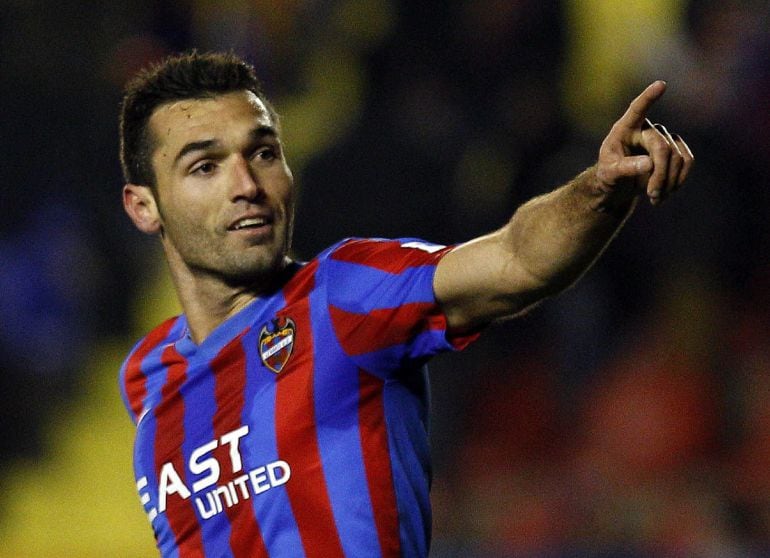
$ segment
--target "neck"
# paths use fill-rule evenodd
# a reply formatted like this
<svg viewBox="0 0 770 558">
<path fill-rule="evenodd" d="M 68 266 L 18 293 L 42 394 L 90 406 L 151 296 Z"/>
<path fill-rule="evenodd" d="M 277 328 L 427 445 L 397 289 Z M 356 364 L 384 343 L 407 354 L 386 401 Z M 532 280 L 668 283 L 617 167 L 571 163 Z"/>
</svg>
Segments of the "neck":
<svg viewBox="0 0 770 558">
<path fill-rule="evenodd" d="M 258 297 L 258 289 L 242 286 L 235 287 L 227 285 L 213 277 L 182 277 L 172 269 L 172 277 L 178 297 L 185 314 L 191 337 L 196 344 L 203 342 L 215 328 L 237 313 Z"/>
<path fill-rule="evenodd" d="M 281 274 L 280 269 L 261 280 L 257 279 L 249 284 L 230 284 L 221 277 L 210 273 L 191 269 L 181 262 L 176 262 L 169 259 L 168 263 L 175 289 L 186 318 L 191 337 L 196 344 L 203 342 L 215 328 L 244 308 L 262 294 L 273 288 L 275 282 Z"/>
</svg>

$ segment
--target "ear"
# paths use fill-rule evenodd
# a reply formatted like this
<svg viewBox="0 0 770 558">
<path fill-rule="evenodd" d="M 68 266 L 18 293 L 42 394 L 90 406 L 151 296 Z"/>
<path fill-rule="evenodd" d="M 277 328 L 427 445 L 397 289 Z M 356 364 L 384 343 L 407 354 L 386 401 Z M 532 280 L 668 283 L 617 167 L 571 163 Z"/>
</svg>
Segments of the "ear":
<svg viewBox="0 0 770 558">
<path fill-rule="evenodd" d="M 124 209 L 136 227 L 141 231 L 147 234 L 159 234 L 162 230 L 162 221 L 154 195 L 150 187 L 141 185 L 129 184 L 124 185 L 122 198 Z"/>
</svg>

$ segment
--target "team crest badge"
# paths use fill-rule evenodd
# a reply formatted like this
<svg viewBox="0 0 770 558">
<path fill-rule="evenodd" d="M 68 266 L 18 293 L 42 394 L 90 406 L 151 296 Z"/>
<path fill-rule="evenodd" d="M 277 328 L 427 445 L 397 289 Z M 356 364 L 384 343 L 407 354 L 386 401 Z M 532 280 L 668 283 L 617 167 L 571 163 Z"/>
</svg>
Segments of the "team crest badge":
<svg viewBox="0 0 770 558">
<path fill-rule="evenodd" d="M 259 346 L 259 350 L 262 363 L 276 374 L 282 371 L 287 363 L 292 353 L 295 338 L 296 328 L 294 321 L 288 318 L 279 318 L 272 320 L 270 324 L 263 327 L 260 333 Z"/>
</svg>

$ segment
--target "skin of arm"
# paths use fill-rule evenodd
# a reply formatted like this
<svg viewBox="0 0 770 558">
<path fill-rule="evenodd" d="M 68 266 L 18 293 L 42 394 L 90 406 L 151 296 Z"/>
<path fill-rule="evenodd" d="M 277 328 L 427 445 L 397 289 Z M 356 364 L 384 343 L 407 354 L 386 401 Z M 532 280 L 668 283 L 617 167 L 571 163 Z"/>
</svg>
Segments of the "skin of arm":
<svg viewBox="0 0 770 558">
<path fill-rule="evenodd" d="M 445 313 L 450 330 L 457 332 L 471 331 L 497 319 L 521 313 L 544 298 L 560 292 L 576 281 L 600 255 L 633 211 L 640 193 L 645 193 L 653 205 L 658 205 L 681 186 L 695 160 L 689 148 L 680 137 L 669 133 L 662 125 L 652 125 L 646 118 L 647 111 L 665 90 L 665 82 L 657 81 L 646 88 L 629 106 L 628 110 L 613 126 L 601 146 L 597 163 L 560 188 L 531 200 L 519 207 L 509 222 L 499 230 L 458 246 L 440 261 L 434 279 L 434 292 Z"/>
</svg>

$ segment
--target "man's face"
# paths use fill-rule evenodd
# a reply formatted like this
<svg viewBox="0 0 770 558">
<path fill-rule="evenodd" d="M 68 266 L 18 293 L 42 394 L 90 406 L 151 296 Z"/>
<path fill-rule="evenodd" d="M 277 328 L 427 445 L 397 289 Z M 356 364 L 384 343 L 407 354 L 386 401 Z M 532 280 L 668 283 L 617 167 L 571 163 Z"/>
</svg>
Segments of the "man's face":
<svg viewBox="0 0 770 558">
<path fill-rule="evenodd" d="M 171 265 L 185 266 L 195 275 L 210 275 L 231 284 L 241 285 L 267 279 L 279 268 L 289 248 L 293 216 L 293 179 L 285 160 L 276 126 L 261 100 L 251 92 L 239 91 L 205 99 L 180 101 L 161 106 L 151 116 L 149 124 L 155 147 L 152 158 L 156 181 L 156 198 L 163 234 L 163 242 Z"/>
</svg>

